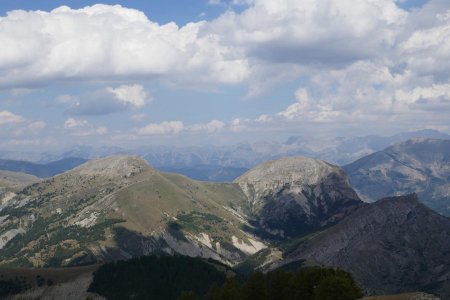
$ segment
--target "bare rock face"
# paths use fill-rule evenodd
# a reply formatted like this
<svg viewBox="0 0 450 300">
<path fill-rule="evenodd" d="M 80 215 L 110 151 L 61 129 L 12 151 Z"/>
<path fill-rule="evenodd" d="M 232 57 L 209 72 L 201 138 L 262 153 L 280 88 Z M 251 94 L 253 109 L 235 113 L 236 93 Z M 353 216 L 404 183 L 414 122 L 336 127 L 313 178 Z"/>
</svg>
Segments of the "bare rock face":
<svg viewBox="0 0 450 300">
<path fill-rule="evenodd" d="M 252 206 L 254 215 L 259 227 L 272 236 L 284 237 L 298 235 L 331 223 L 338 221 L 352 209 L 362 204 L 357 195 L 351 187 L 345 174 L 340 168 L 320 160 L 301 157 L 289 157 L 264 163 L 254 168 L 235 180 L 246 195 Z"/>
<path fill-rule="evenodd" d="M 316 235 L 304 242 L 286 258 L 285 264 L 304 259 L 314 261 L 325 265 L 338 267 L 351 272 L 359 283 L 366 288 L 369 294 L 391 294 L 421 290 L 438 294 L 447 300 L 450 293 L 450 219 L 436 213 L 419 202 L 416 195 L 411 195 L 399 197 L 386 198 L 360 208 L 336 225 Z"/>
</svg>

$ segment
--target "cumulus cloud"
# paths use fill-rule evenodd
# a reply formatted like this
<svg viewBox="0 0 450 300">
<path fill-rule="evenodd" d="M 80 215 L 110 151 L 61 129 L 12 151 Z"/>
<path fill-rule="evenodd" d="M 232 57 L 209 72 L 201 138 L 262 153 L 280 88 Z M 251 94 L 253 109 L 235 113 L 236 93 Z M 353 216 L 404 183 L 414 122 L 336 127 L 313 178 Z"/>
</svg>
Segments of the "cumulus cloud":
<svg viewBox="0 0 450 300">
<path fill-rule="evenodd" d="M 46 137 L 48 138 L 27 139 L 12 139 L 7 141 L 5 145 L 12 146 L 40 146 L 38 147 L 54 145 L 56 144 L 56 140 L 50 137 Z"/>
<path fill-rule="evenodd" d="M 159 123 L 151 123 L 144 127 L 140 128 L 136 130 L 137 134 L 142 135 L 165 135 L 178 134 L 182 132 L 190 133 L 194 133 L 203 132 L 211 134 L 220 132 L 226 129 L 226 125 L 223 121 L 217 120 L 212 120 L 206 123 L 199 123 L 191 125 L 186 125 L 180 121 L 166 121 Z"/>
<path fill-rule="evenodd" d="M 148 19 L 141 11 L 125 8 L 119 5 L 104 5 L 98 4 L 79 9 L 72 9 L 64 5 L 49 12 L 16 10 L 10 12 L 0 20 L 0 86 L 20 87 L 60 80 L 84 80 L 104 78 L 126 78 L 134 76 L 148 77 L 163 76 L 180 79 L 184 78 L 191 79 L 193 74 L 206 82 L 235 83 L 240 81 L 248 75 L 247 60 L 236 55 L 231 48 L 220 43 L 220 38 L 213 34 L 200 36 L 200 32 L 205 22 L 191 23 L 179 28 L 175 23 L 160 25 Z"/>
<path fill-rule="evenodd" d="M 117 88 L 108 87 L 106 90 L 114 95 L 117 100 L 125 104 L 125 105 L 129 105 L 133 107 L 140 107 L 144 106 L 147 101 L 149 101 L 148 93 L 147 93 L 142 85 L 123 85 Z"/>
<path fill-rule="evenodd" d="M 241 132 L 256 128 L 273 127 L 277 122 L 290 129 L 295 122 L 302 124 L 365 124 L 369 122 L 377 126 L 396 123 L 407 127 L 420 121 L 436 128 L 445 128 L 448 124 L 448 112 L 450 108 L 450 4 L 444 0 L 430 0 L 422 7 L 407 11 L 401 8 L 396 0 L 299 0 L 237 0 L 225 1 L 211 0 L 210 4 L 247 4 L 238 13 L 230 9 L 215 20 L 192 23 L 180 27 L 173 23 L 160 25 L 150 20 L 140 11 L 119 6 L 99 5 L 77 9 L 61 7 L 50 12 L 34 11 L 15 11 L 0 19 L 0 87 L 16 88 L 59 80 L 101 79 L 105 87 L 94 92 L 74 96 L 62 95 L 57 100 L 70 108 L 66 111 L 73 116 L 106 114 L 127 109 L 141 109 L 152 97 L 140 84 L 118 84 L 131 80 L 161 78 L 170 82 L 184 83 L 188 86 L 207 83 L 230 84 L 244 83 L 249 87 L 247 96 L 256 97 L 280 83 L 295 82 L 296 90 L 293 102 L 277 113 L 262 115 L 254 119 L 243 116 L 234 119 L 228 124 L 215 120 L 202 124 L 186 125 L 179 121 L 153 123 L 134 131 L 141 135 L 146 135 L 228 131 Z M 140 120 L 143 114 L 135 113 L 131 119 Z"/>
<path fill-rule="evenodd" d="M 164 121 L 166 122 L 156 123 L 151 123 L 144 127 L 137 130 L 138 135 L 155 135 L 172 134 L 176 134 L 180 132 L 184 129 L 184 125 L 183 122 L 179 121 Z"/>
<path fill-rule="evenodd" d="M 263 0 L 255 0 L 252 6 L 242 13 L 229 12 L 215 20 L 208 25 L 210 30 L 217 32 L 227 40 L 235 44 L 243 46 L 248 54 L 259 59 L 280 63 L 285 62 L 301 64 L 307 64 L 340 65 L 360 59 L 377 56 L 386 51 L 396 43 L 398 29 L 405 21 L 407 13 L 401 9 L 391 0 L 372 1 L 368 0 L 355 1 L 351 0 L 334 1 L 330 0 L 311 0 L 299 1 L 285 0 L 281 1 Z"/>
<path fill-rule="evenodd" d="M 72 135 L 81 137 L 85 137 L 95 135 L 104 135 L 108 133 L 108 129 L 106 127 L 102 126 L 98 127 L 87 130 L 77 131 L 72 133 Z"/>
<path fill-rule="evenodd" d="M 71 129 L 79 127 L 83 127 L 87 125 L 89 123 L 85 120 L 80 120 L 72 118 L 68 118 L 64 123 L 64 128 L 67 129 Z"/>
<path fill-rule="evenodd" d="M 36 131 L 46 128 L 46 123 L 43 121 L 36 121 L 31 123 L 27 126 L 29 130 Z"/>
<path fill-rule="evenodd" d="M 211 5 L 220 5 L 224 6 L 239 5 L 249 5 L 253 3 L 253 0 L 208 0 L 208 4 Z"/>
<path fill-rule="evenodd" d="M 440 84 L 433 83 L 411 72 L 395 73 L 387 66 L 370 62 L 357 62 L 346 68 L 327 72 L 317 72 L 312 75 L 307 86 L 299 88 L 295 94 L 295 102 L 276 115 L 279 121 L 283 120 L 300 124 L 328 124 L 333 123 L 333 130 L 335 130 L 357 124 L 379 128 L 385 128 L 395 126 L 409 128 L 437 126 L 441 128 L 448 126 L 448 112 L 450 108 L 450 84 L 446 83 Z"/>
<path fill-rule="evenodd" d="M 116 88 L 112 87 L 108 87 L 77 96 L 71 95 L 61 95 L 56 98 L 58 102 L 68 105 L 67 113 L 74 115 L 104 115 L 122 111 L 129 109 L 140 109 L 147 103 L 151 101 L 151 97 L 142 85 L 122 85 Z"/>
<path fill-rule="evenodd" d="M 11 124 L 16 123 L 20 123 L 25 121 L 25 118 L 22 117 L 9 111 L 3 110 L 5 111 L 0 111 L 0 125 Z"/>
<path fill-rule="evenodd" d="M 195 124 L 190 127 L 190 130 L 193 131 L 204 131 L 208 133 L 215 133 L 220 131 L 224 129 L 225 125 L 225 123 L 221 121 L 217 120 L 213 120 L 209 122 L 204 124 Z"/>
<path fill-rule="evenodd" d="M 27 124 L 22 124 L 20 127 L 13 131 L 13 132 L 15 136 L 30 135 L 34 135 L 38 134 L 41 130 L 47 127 L 47 126 L 46 122 L 42 121 L 28 121 Z"/>
<path fill-rule="evenodd" d="M 96 135 L 104 135 L 108 133 L 109 132 L 107 128 L 103 126 L 96 127 L 91 124 L 86 120 L 72 118 L 68 118 L 64 123 L 64 128 L 69 131 L 70 134 L 74 136 L 83 137 L 91 136 Z"/>
</svg>

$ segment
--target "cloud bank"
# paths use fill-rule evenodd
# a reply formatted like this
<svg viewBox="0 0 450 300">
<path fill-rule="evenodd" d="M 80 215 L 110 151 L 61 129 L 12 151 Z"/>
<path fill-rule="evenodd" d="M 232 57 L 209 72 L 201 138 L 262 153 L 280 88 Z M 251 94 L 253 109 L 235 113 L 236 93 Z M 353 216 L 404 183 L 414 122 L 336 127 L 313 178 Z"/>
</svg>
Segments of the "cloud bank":
<svg viewBox="0 0 450 300">
<path fill-rule="evenodd" d="M 215 120 L 189 125 L 182 120 L 153 123 L 131 131 L 140 136 L 202 132 L 213 134 L 227 131 L 236 133 L 256 129 L 276 128 L 280 130 L 332 125 L 333 129 L 364 125 L 382 129 L 394 126 L 405 128 L 428 127 L 450 129 L 448 114 L 450 108 L 450 4 L 443 0 L 429 0 L 424 6 L 410 10 L 402 9 L 395 0 L 278 0 L 210 1 L 210 4 L 245 5 L 240 13 L 230 9 L 212 21 L 193 22 L 181 27 L 173 23 L 161 25 L 149 19 L 140 11 L 119 6 L 97 5 L 76 9 L 63 6 L 49 12 L 39 11 L 13 11 L 0 19 L 0 87 L 23 92 L 29 87 L 50 85 L 60 81 L 102 81 L 104 88 L 79 96 L 66 96 L 58 99 L 68 107 L 66 112 L 75 119 L 86 115 L 95 116 L 142 108 L 153 99 L 144 85 L 133 82 L 161 82 L 184 86 L 208 89 L 212 86 L 227 87 L 231 85 L 247 86 L 248 96 L 256 98 L 271 88 L 287 81 L 296 83 L 291 103 L 278 111 L 260 112 L 260 117 L 237 116 L 230 120 Z M 0 123 L 20 123 L 20 116 L 5 110 L 0 112 Z M 131 118 L 136 121 L 142 120 L 146 114 L 136 112 Z"/>
</svg>

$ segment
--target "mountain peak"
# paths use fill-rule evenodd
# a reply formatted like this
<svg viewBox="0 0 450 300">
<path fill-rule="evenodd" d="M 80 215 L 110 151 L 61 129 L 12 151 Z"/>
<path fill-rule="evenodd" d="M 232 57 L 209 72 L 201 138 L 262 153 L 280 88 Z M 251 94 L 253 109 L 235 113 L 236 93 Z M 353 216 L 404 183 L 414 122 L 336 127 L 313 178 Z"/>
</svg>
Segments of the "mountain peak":
<svg viewBox="0 0 450 300">
<path fill-rule="evenodd" d="M 235 180 L 237 183 L 248 182 L 265 185 L 269 182 L 277 184 L 282 184 L 293 181 L 300 181 L 304 184 L 315 184 L 324 176 L 332 172 L 339 170 L 339 168 L 323 161 L 305 157 L 297 156 L 299 157 L 286 157 L 275 160 L 268 161 L 257 166 L 244 174 Z"/>
<path fill-rule="evenodd" d="M 272 235 L 291 236 L 335 222 L 346 215 L 348 211 L 362 203 L 356 193 L 351 187 L 345 174 L 341 168 L 319 160 L 303 157 L 286 157 L 266 162 L 257 166 L 235 180 L 239 185 L 249 200 L 258 219 L 263 228 Z"/>
<path fill-rule="evenodd" d="M 145 170 L 150 168 L 147 162 L 143 159 L 139 157 L 135 156 L 119 155 L 110 156 L 89 161 L 77 167 L 70 172 L 76 173 L 80 175 L 101 175 L 107 177 L 129 176 L 134 173 L 139 173 Z"/>
</svg>

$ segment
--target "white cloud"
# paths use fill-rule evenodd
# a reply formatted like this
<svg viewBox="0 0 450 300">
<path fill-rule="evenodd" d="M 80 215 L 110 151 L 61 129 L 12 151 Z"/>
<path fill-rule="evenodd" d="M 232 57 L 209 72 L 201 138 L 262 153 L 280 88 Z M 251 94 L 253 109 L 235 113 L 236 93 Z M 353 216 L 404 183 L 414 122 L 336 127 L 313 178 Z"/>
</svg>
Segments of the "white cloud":
<svg viewBox="0 0 450 300">
<path fill-rule="evenodd" d="M 276 116 L 279 122 L 287 121 L 300 125 L 313 124 L 318 125 L 322 123 L 327 126 L 334 125 L 330 129 L 335 131 L 353 126 L 353 130 L 360 130 L 369 127 L 381 129 L 396 126 L 405 129 L 426 127 L 445 128 L 448 124 L 448 111 L 450 111 L 450 83 L 437 84 L 430 82 L 425 78 L 411 72 L 395 73 L 387 66 L 370 62 L 357 62 L 342 70 L 324 71 L 317 71 L 313 73 L 307 85 L 298 89 L 295 94 L 296 102 L 290 105 Z M 293 126 L 286 123 L 286 127 Z"/>
<path fill-rule="evenodd" d="M 450 108 L 450 6 L 447 0 L 430 0 L 422 7 L 409 11 L 399 8 L 394 0 L 279 0 L 229 1 L 211 0 L 210 4 L 248 4 L 238 12 L 229 10 L 215 20 L 192 23 L 180 27 L 173 23 L 160 25 L 150 20 L 141 12 L 119 6 L 97 5 L 76 10 L 62 7 L 50 12 L 15 11 L 0 20 L 0 86 L 15 88 L 60 80 L 99 80 L 104 83 L 104 88 L 77 96 L 63 95 L 57 99 L 69 107 L 67 111 L 70 115 L 101 115 L 132 108 L 139 109 L 151 100 L 151 96 L 140 84 L 130 84 L 130 79 L 139 82 L 155 78 L 189 87 L 200 85 L 210 88 L 211 84 L 248 84 L 248 96 L 255 97 L 281 83 L 288 84 L 296 83 L 295 101 L 277 113 L 262 115 L 254 119 L 243 116 L 235 119 L 228 124 L 215 120 L 205 124 L 184 125 L 181 121 L 154 123 L 134 131 L 142 135 L 230 131 L 239 132 L 279 126 L 290 128 L 295 124 L 365 124 L 371 121 L 371 127 L 397 123 L 407 127 L 420 122 L 436 128 L 448 128 L 448 112 Z M 144 114 L 136 113 L 131 120 L 141 120 Z M 90 132 L 97 130 L 88 126 Z"/>
<path fill-rule="evenodd" d="M 104 135 L 108 133 L 108 129 L 106 127 L 102 126 L 88 130 L 77 131 L 72 133 L 71 134 L 75 136 L 84 137 L 96 135 Z"/>
<path fill-rule="evenodd" d="M 247 125 L 245 124 L 249 121 L 241 118 L 236 118 L 232 120 L 230 126 L 230 130 L 234 132 L 241 132 L 247 130 Z"/>
<path fill-rule="evenodd" d="M 184 125 L 183 122 L 179 121 L 164 121 L 166 122 L 158 123 L 160 124 L 154 123 L 148 124 L 148 125 L 144 127 L 137 130 L 138 135 L 157 135 L 172 134 L 176 134 L 180 132 L 184 129 Z"/>
<path fill-rule="evenodd" d="M 217 120 L 213 120 L 209 122 L 204 124 L 195 124 L 190 127 L 190 130 L 193 131 L 204 131 L 210 133 L 215 133 L 220 131 L 224 129 L 225 125 L 225 123 L 221 121 Z"/>
<path fill-rule="evenodd" d="M 72 95 L 64 94 L 65 95 L 60 95 L 56 97 L 56 101 L 59 103 L 66 104 L 75 105 L 79 104 L 79 102 L 78 98 Z"/>
<path fill-rule="evenodd" d="M 227 0 L 229 1 L 221 0 L 208 0 L 208 4 L 211 5 L 220 5 L 224 6 L 237 5 L 249 5 L 253 3 L 255 1 L 253 0 Z"/>
<path fill-rule="evenodd" d="M 72 118 L 68 118 L 64 123 L 64 128 L 66 129 L 70 129 L 82 127 L 86 126 L 89 123 L 85 120 L 80 120 Z"/>
<path fill-rule="evenodd" d="M 61 95 L 57 97 L 57 101 L 68 106 L 67 113 L 73 115 L 104 115 L 123 111 L 129 109 L 140 109 L 147 103 L 151 101 L 151 97 L 142 85 L 135 84 L 133 85 L 122 85 L 116 88 L 111 87 L 107 87 L 90 92 L 84 93 L 78 96 L 70 95 Z"/>
<path fill-rule="evenodd" d="M 278 114 L 278 115 L 290 120 L 300 117 L 304 114 L 308 113 L 311 105 L 311 101 L 309 96 L 307 90 L 303 88 L 301 88 L 296 91 L 295 96 L 297 102 L 287 107 L 287 109 L 279 113 Z"/>
<path fill-rule="evenodd" d="M 64 126 L 64 128 L 68 130 L 72 136 L 84 137 L 96 135 L 106 135 L 109 131 L 107 127 L 102 126 L 96 127 L 90 124 L 89 123 L 88 121 L 80 119 L 69 118 L 65 121 Z"/>
<path fill-rule="evenodd" d="M 14 123 L 20 123 L 25 121 L 25 119 L 23 117 L 13 113 L 9 111 L 3 110 L 5 111 L 0 111 L 0 125 L 2 125 Z"/>
<path fill-rule="evenodd" d="M 28 122 L 28 124 L 23 125 L 15 130 L 13 132 L 15 136 L 22 136 L 28 134 L 36 135 L 38 133 L 47 126 L 46 122 L 42 121 L 36 121 L 32 122 Z"/>
<path fill-rule="evenodd" d="M 10 94 L 16 97 L 23 96 L 31 93 L 32 91 L 31 89 L 23 88 L 14 88 L 9 91 Z"/>
<path fill-rule="evenodd" d="M 46 128 L 46 123 L 43 121 L 36 121 L 31 123 L 27 126 L 28 128 L 29 129 L 33 131 L 38 131 L 42 129 Z"/>
<path fill-rule="evenodd" d="M 12 139 L 7 141 L 6 144 L 10 146 L 39 146 L 39 147 L 43 146 L 47 146 L 56 144 L 56 140 L 50 137 L 46 137 L 48 138 L 34 139 Z"/>
<path fill-rule="evenodd" d="M 329 0 L 306 0 L 302 1 L 286 0 L 279 1 L 267 0 L 255 0 L 252 6 L 240 14 L 229 12 L 208 24 L 211 31 L 218 32 L 227 42 L 243 46 L 248 54 L 260 59 L 273 62 L 287 62 L 299 64 L 318 64 L 338 65 L 364 58 L 378 56 L 395 44 L 397 37 L 397 29 L 403 25 L 408 14 L 401 9 L 391 0 L 381 0 L 377 1 L 365 0 L 356 1 L 352 0 L 333 1 Z"/>
<path fill-rule="evenodd" d="M 135 114 L 131 116 L 131 120 L 136 121 L 141 121 L 145 119 L 146 118 L 146 114 L 140 113 L 142 114 Z"/>
<path fill-rule="evenodd" d="M 135 84 L 136 85 L 123 85 L 117 88 L 107 87 L 106 90 L 114 95 L 116 99 L 117 99 L 127 105 L 138 108 L 144 106 L 146 102 L 150 101 L 148 94 L 145 90 L 143 86 Z"/>
<path fill-rule="evenodd" d="M 240 83 L 248 74 L 248 61 L 237 55 L 231 47 L 220 43 L 220 38 L 213 33 L 201 36 L 200 32 L 204 26 L 205 22 L 191 23 L 179 28 L 175 23 L 160 25 L 148 19 L 141 11 L 125 8 L 119 5 L 98 5 L 77 9 L 62 6 L 49 12 L 39 11 L 26 11 L 18 10 L 9 12 L 7 16 L 0 19 L 0 74 L 0 86 L 9 87 L 24 87 L 38 83 L 45 83 L 57 80 L 79 80 L 121 78 L 133 77 L 166 76 L 175 80 L 192 79 L 195 73 L 196 81 L 228 83 Z"/>
</svg>

